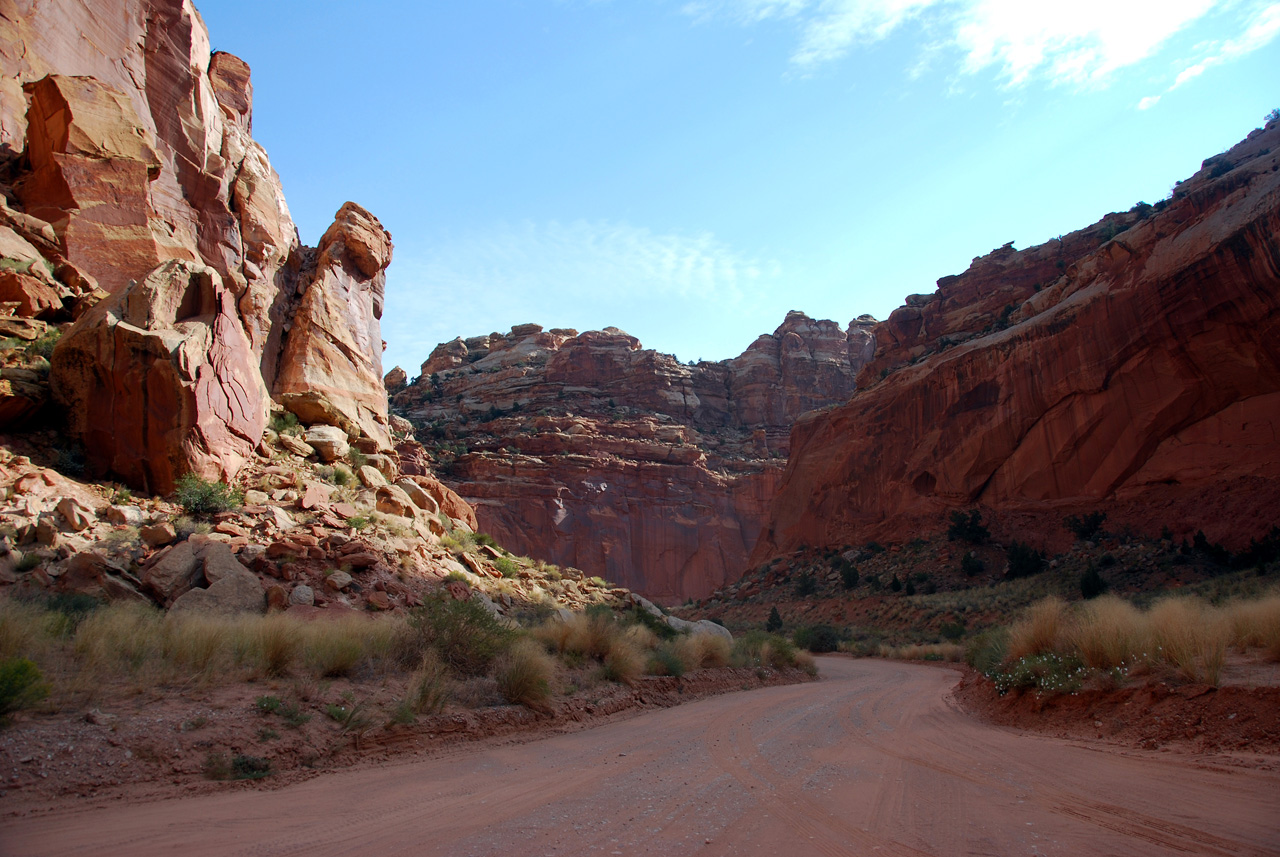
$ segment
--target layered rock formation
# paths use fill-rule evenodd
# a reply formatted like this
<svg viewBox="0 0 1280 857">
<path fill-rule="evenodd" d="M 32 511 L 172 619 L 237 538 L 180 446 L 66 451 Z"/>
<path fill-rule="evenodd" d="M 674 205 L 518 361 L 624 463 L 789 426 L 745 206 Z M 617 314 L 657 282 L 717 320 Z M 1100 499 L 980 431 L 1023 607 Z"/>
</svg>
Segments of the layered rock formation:
<svg viewBox="0 0 1280 857">
<path fill-rule="evenodd" d="M 76 346 L 54 352 L 52 384 L 97 473 L 113 472 L 135 486 L 164 492 L 183 471 L 230 477 L 260 436 L 271 393 L 305 421 L 339 426 L 380 450 L 392 449 L 381 368 L 380 319 L 384 271 L 391 258 L 391 237 L 371 214 L 348 202 L 315 250 L 301 245 L 276 173 L 252 136 L 252 88 L 248 64 L 227 53 L 211 53 L 204 23 L 189 0 L 117 0 L 104 4 L 0 3 L 0 176 L 6 201 L 0 211 L 0 253 L 8 270 L 0 294 L 18 315 L 64 322 L 77 317 Z M 213 290 L 172 284 L 197 272 L 201 283 L 217 283 Z M 84 315 L 107 292 L 117 297 L 108 310 Z M 184 295 L 200 306 L 167 306 L 169 295 Z M 31 413 L 19 403 L 0 412 Z"/>
<path fill-rule="evenodd" d="M 939 530 L 949 509 L 980 505 L 995 517 L 1016 512 L 1023 529 L 1008 536 L 1043 541 L 1061 530 L 1062 515 L 1078 509 L 1107 509 L 1111 524 L 1153 534 L 1167 526 L 1178 539 L 1202 529 L 1210 539 L 1238 549 L 1280 518 L 1280 177 L 1280 124 L 1273 122 L 1227 152 L 1211 159 L 1167 201 L 1109 217 L 1092 227 L 1026 251 L 1000 248 L 957 277 L 944 278 L 933 295 L 915 296 L 875 330 L 878 356 L 864 368 L 858 393 L 845 406 L 801 418 L 792 436 L 793 454 L 753 559 L 757 562 L 801 546 L 904 540 L 921 529 Z"/>
<path fill-rule="evenodd" d="M 761 336 L 740 357 L 685 366 L 672 356 L 642 349 L 638 340 L 615 328 L 584 333 L 522 324 L 511 331 L 438 345 L 414 383 L 394 395 L 393 407 L 435 438 L 437 459 L 444 463 L 450 484 L 476 506 L 479 526 L 515 551 L 580 568 L 668 602 L 702 596 L 740 574 L 776 485 L 793 421 L 804 411 L 843 402 L 853 390 L 855 374 L 874 349 L 869 316 L 857 320 L 847 329 L 793 311 L 773 334 Z M 397 388 L 404 380 L 392 370 L 386 383 Z"/>
</svg>

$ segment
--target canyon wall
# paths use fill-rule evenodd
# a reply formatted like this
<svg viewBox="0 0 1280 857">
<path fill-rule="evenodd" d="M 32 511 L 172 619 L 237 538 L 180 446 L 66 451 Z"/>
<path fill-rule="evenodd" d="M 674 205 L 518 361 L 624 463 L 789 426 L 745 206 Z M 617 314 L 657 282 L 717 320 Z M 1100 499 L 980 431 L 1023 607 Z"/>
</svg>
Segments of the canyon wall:
<svg viewBox="0 0 1280 857">
<path fill-rule="evenodd" d="M 1280 124 L 1273 121 L 1178 185 L 1170 200 L 1107 217 L 1091 227 L 1021 252 L 1006 246 L 976 260 L 965 274 L 940 280 L 935 294 L 913 296 L 876 329 L 877 356 L 863 368 L 857 394 L 845 405 L 800 418 L 792 434 L 792 454 L 752 561 L 757 562 L 806 546 L 902 541 L 945 526 L 949 510 L 978 506 L 1005 529 L 1000 535 L 1046 544 L 1062 537 L 1062 515 L 1084 510 L 1107 510 L 1109 527 L 1186 538 L 1201 528 L 1210 539 L 1238 548 L 1280 521 Z"/>
<path fill-rule="evenodd" d="M 615 328 L 585 332 L 521 324 L 509 333 L 455 340 L 438 346 L 409 387 L 403 371 L 388 373 L 394 411 L 415 423 L 450 485 L 475 505 L 480 527 L 517 552 L 582 569 L 667 602 L 702 596 L 742 574 L 787 456 L 791 425 L 801 413 L 845 401 L 853 390 L 857 372 L 874 351 L 870 317 L 856 319 L 848 329 L 792 311 L 774 333 L 761 336 L 738 358 L 684 365 L 671 356 L 642 348 L 638 340 Z"/>
<path fill-rule="evenodd" d="M 53 353 L 51 383 L 72 435 L 84 443 L 91 475 L 115 474 L 136 487 L 166 493 L 184 471 L 229 480 L 259 442 L 273 395 L 305 422 L 335 425 L 385 451 L 392 448 L 382 377 L 379 321 L 392 240 L 376 218 L 351 202 L 342 207 L 317 249 L 302 246 L 266 151 L 251 137 L 253 96 L 249 66 L 234 55 L 212 52 L 204 24 L 190 0 L 117 0 L 101 3 L 0 0 L 0 252 L 6 261 L 0 300 L 14 299 L 16 316 L 54 323 L 77 322 Z M 0 408 L 17 425 L 39 407 L 25 387 Z M 18 325 L 19 334 L 33 340 L 42 328 Z"/>
</svg>

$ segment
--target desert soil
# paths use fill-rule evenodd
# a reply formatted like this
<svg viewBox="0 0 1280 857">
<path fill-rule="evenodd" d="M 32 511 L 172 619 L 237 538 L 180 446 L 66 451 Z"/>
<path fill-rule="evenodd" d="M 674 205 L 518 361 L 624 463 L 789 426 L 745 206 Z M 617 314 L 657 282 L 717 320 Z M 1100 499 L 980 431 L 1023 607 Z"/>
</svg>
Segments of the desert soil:
<svg viewBox="0 0 1280 857">
<path fill-rule="evenodd" d="M 1245 761 L 1229 756 L 1135 749 L 1091 738 L 1065 740 L 989 724 L 965 712 L 951 695 L 959 675 L 953 669 L 885 661 L 821 658 L 822 681 L 723 695 L 582 731 L 518 743 L 508 739 L 430 758 L 352 769 L 274 788 L 267 782 L 228 785 L 218 794 L 146 803 L 125 803 L 4 819 L 0 841 L 5 855 L 148 854 L 498 854 L 1077 855 L 1280 855 L 1280 774 L 1274 757 Z"/>
</svg>

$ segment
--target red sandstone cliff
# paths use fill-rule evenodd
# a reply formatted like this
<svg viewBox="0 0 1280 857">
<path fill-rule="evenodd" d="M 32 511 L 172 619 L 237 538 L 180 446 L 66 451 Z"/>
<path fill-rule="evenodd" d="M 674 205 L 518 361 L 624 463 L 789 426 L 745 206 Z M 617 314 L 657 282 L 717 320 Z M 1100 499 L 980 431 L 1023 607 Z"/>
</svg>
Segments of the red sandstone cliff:
<svg viewBox="0 0 1280 857">
<path fill-rule="evenodd" d="M 899 540 L 943 527 L 949 509 L 979 505 L 998 518 L 1010 512 L 1028 529 L 1010 535 L 1044 541 L 1060 530 L 1062 515 L 1077 509 L 1106 509 L 1111 523 L 1154 534 L 1167 525 L 1180 538 L 1202 528 L 1209 538 L 1236 548 L 1276 523 L 1280 510 L 1280 125 L 1273 122 L 1227 152 L 1211 159 L 1165 203 L 1107 217 L 1092 227 L 1025 251 L 1000 248 L 957 277 L 944 278 L 933 295 L 915 296 L 876 329 L 877 357 L 863 369 L 859 392 L 844 406 L 800 418 L 792 435 L 792 455 L 753 560 L 758 562 L 798 547 Z"/>
<path fill-rule="evenodd" d="M 348 202 L 315 249 L 302 246 L 267 154 L 251 137 L 253 100 L 249 66 L 229 53 L 211 53 L 205 25 L 190 0 L 113 0 L 95 4 L 0 0 L 0 253 L 6 261 L 0 299 L 16 306 L 5 334 L 35 340 L 46 323 L 77 322 L 52 356 L 51 391 L 67 413 L 69 433 L 83 441 L 91 473 L 113 473 L 136 486 L 165 493 L 186 470 L 229 480 L 260 440 L 272 394 L 308 424 L 337 425 L 378 450 L 391 450 L 379 331 L 385 270 L 391 259 L 391 237 L 373 215 Z M 0 385 L 0 425 L 19 426 L 42 406 L 41 391 L 17 376 Z M 110 295 L 100 311 L 88 311 Z"/>
<path fill-rule="evenodd" d="M 580 568 L 667 601 L 703 596 L 740 575 L 776 486 L 792 422 L 804 411 L 845 401 L 853 389 L 855 375 L 873 348 L 869 316 L 853 322 L 848 331 L 793 311 L 773 334 L 761 336 L 739 358 L 684 366 L 670 355 L 642 349 L 638 340 L 614 328 L 583 333 L 524 324 L 509 332 L 438 345 L 413 385 L 403 389 L 403 373 L 387 375 L 395 409 L 433 435 L 450 472 L 446 481 L 476 506 L 480 526 L 515 551 Z"/>
</svg>

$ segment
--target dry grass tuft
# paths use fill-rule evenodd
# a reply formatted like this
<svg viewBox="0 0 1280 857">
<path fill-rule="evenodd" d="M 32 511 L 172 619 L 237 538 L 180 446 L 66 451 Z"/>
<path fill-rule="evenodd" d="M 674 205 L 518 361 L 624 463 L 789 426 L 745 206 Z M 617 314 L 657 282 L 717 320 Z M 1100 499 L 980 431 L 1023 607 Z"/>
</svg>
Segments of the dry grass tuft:
<svg viewBox="0 0 1280 857">
<path fill-rule="evenodd" d="M 1011 626 L 1008 653 L 1009 659 L 1015 660 L 1028 656 L 1056 651 L 1062 638 L 1067 618 L 1067 605 L 1059 597 L 1051 596 L 1030 606 L 1024 617 Z"/>
<path fill-rule="evenodd" d="M 556 663 L 535 641 L 525 639 L 519 642 L 505 655 L 498 662 L 495 675 L 499 691 L 507 701 L 538 710 L 544 710 L 551 693 L 551 683 L 555 675 Z"/>
<path fill-rule="evenodd" d="M 1112 595 L 1105 595 L 1092 600 L 1083 605 L 1067 635 L 1086 666 L 1104 670 L 1135 664 L 1144 659 L 1150 646 L 1145 617 L 1130 603 Z"/>
</svg>

